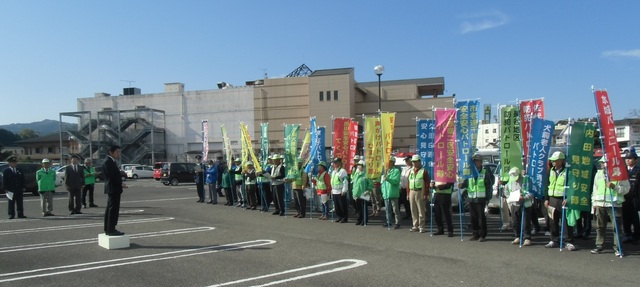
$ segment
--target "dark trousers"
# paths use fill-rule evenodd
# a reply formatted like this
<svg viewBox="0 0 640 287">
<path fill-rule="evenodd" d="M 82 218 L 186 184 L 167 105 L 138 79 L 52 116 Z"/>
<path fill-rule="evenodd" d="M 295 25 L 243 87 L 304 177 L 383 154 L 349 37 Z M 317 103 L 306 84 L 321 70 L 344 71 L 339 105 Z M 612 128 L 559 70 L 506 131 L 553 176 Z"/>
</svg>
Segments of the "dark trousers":
<svg viewBox="0 0 640 287">
<path fill-rule="evenodd" d="M 23 192 L 21 191 L 19 192 L 14 192 L 13 196 L 13 200 L 9 200 L 8 203 L 8 213 L 9 217 L 15 217 L 16 215 L 16 210 L 17 208 L 17 213 L 19 217 L 24 216 L 23 199 Z"/>
<path fill-rule="evenodd" d="M 623 236 L 633 236 L 634 239 L 640 239 L 640 220 L 633 201 L 633 197 L 629 197 L 625 196 L 625 200 L 622 204 L 621 211 L 622 209 Z M 633 233 L 632 230 L 632 225 L 633 227 Z"/>
<path fill-rule="evenodd" d="M 226 187 L 228 188 L 223 188 L 225 192 L 225 197 L 229 205 L 232 205 L 234 201 L 234 198 L 232 194 L 235 194 L 235 190 L 234 187 Z"/>
<path fill-rule="evenodd" d="M 451 194 L 435 193 L 434 198 L 434 205 L 435 219 L 438 231 L 439 232 L 444 231 L 443 218 L 443 214 L 448 228 L 448 232 L 453 232 L 452 218 L 451 211 Z"/>
<path fill-rule="evenodd" d="M 261 211 L 268 212 L 270 204 L 273 200 L 273 198 L 270 184 L 267 182 L 268 183 L 263 183 L 261 184 L 262 188 L 261 193 L 262 191 L 261 198 Z"/>
<path fill-rule="evenodd" d="M 405 214 L 406 214 L 405 218 L 410 218 L 411 216 L 410 203 L 408 199 L 407 198 L 408 194 L 407 193 L 407 189 L 403 188 L 401 188 L 400 191 L 400 195 L 399 202 L 400 206 L 404 206 L 405 210 Z"/>
<path fill-rule="evenodd" d="M 567 225 L 567 220 L 562 220 L 562 205 L 563 197 L 549 197 L 549 206 L 555 208 L 555 211 L 553 215 L 553 219 L 549 218 L 549 225 L 551 236 L 551 241 L 559 242 L 559 238 L 561 230 L 560 224 L 564 221 L 565 233 L 564 237 L 568 243 L 573 243 L 573 228 Z"/>
<path fill-rule="evenodd" d="M 204 190 L 204 184 L 202 182 L 198 182 L 196 183 L 197 191 L 197 195 L 200 201 L 204 201 L 205 197 Z"/>
<path fill-rule="evenodd" d="M 234 185 L 233 186 L 234 190 L 232 191 L 233 201 L 235 202 L 239 202 L 240 200 L 239 196 L 238 198 L 238 193 L 237 191 L 239 187 L 239 185 L 241 189 L 242 183 L 242 181 L 234 181 Z"/>
<path fill-rule="evenodd" d="M 121 194 L 108 194 L 107 205 L 105 213 L 104 228 L 105 233 L 108 233 L 114 231 L 118 221 L 120 205 Z"/>
<path fill-rule="evenodd" d="M 68 191 L 68 207 L 69 211 L 74 212 L 80 212 L 81 208 L 81 199 L 82 201 L 81 194 L 81 189 L 72 189 Z"/>
<path fill-rule="evenodd" d="M 274 203 L 276 210 L 276 212 L 281 214 L 284 215 L 286 209 L 284 197 L 285 196 L 284 189 L 284 184 L 279 184 L 281 185 L 272 185 L 272 192 L 274 196 Z"/>
<path fill-rule="evenodd" d="M 580 218 L 576 223 L 577 234 L 584 238 L 585 238 L 589 237 L 592 229 L 592 219 L 593 219 L 592 215 L 590 211 L 581 211 L 580 214 Z"/>
<path fill-rule="evenodd" d="M 89 205 L 94 205 L 94 184 L 87 184 L 83 187 L 82 192 L 82 205 L 85 206 L 87 205 L 86 202 L 87 193 L 89 196 Z"/>
<path fill-rule="evenodd" d="M 540 215 L 539 212 L 542 203 L 537 199 L 535 197 L 532 205 L 530 214 L 531 214 L 530 218 L 532 226 L 532 228 L 536 229 L 537 231 L 541 231 L 541 228 L 538 220 Z"/>
<path fill-rule="evenodd" d="M 485 201 L 479 202 L 469 202 L 470 222 L 471 220 L 472 231 L 473 237 L 480 238 L 485 238 L 487 234 L 487 225 L 486 216 L 484 211 L 485 207 Z"/>
<path fill-rule="evenodd" d="M 257 185 L 255 184 L 248 184 L 245 186 L 246 192 L 246 203 L 248 207 L 256 207 L 257 205 L 257 199 L 256 195 Z"/>
<path fill-rule="evenodd" d="M 520 237 L 522 218 L 522 206 L 511 205 L 512 212 L 511 223 L 516 237 L 518 238 Z M 531 219 L 533 207 L 524 208 L 524 230 L 523 239 L 531 239 L 531 234 L 532 228 Z"/>
<path fill-rule="evenodd" d="M 367 201 L 364 200 L 360 198 L 359 198 L 355 200 L 355 209 L 357 216 L 356 224 L 362 224 L 366 225 L 368 220 L 364 220 L 364 216 L 368 214 L 368 206 Z"/>
<path fill-rule="evenodd" d="M 346 195 L 336 194 L 332 194 L 332 199 L 334 203 L 335 209 L 336 214 L 338 218 L 338 220 L 348 220 L 348 210 L 347 199 Z"/>
<path fill-rule="evenodd" d="M 304 194 L 304 190 L 302 189 L 293 189 L 294 193 L 295 205 L 297 211 L 299 215 L 304 216 L 306 215 L 307 199 L 305 195 Z"/>
</svg>

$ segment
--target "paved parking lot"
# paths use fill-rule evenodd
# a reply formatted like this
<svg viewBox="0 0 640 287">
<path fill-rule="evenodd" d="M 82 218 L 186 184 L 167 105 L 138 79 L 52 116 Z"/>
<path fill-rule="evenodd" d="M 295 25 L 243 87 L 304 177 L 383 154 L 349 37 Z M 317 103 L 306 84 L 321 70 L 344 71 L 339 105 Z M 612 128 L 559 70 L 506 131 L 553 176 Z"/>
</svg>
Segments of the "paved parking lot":
<svg viewBox="0 0 640 287">
<path fill-rule="evenodd" d="M 572 285 L 595 286 L 639 286 L 640 247 L 633 245 L 624 245 L 626 258 L 615 258 L 610 248 L 606 254 L 591 255 L 588 250 L 594 247 L 593 239 L 576 241 L 579 251 L 573 252 L 545 249 L 542 245 L 549 240 L 543 235 L 534 236 L 534 246 L 521 248 L 509 244 L 513 237 L 512 232 L 499 232 L 497 215 L 491 215 L 488 241 L 483 243 L 467 241 L 470 234 L 466 233 L 463 242 L 459 237 L 449 238 L 408 232 L 409 221 L 404 221 L 400 230 L 389 230 L 381 227 L 383 218 L 374 218 L 367 227 L 356 226 L 352 223 L 338 224 L 311 218 L 297 219 L 289 216 L 283 217 L 231 207 L 196 203 L 195 185 L 164 186 L 158 182 L 146 180 L 127 181 L 130 186 L 123 196 L 119 229 L 131 236 L 131 248 L 118 250 L 106 250 L 97 245 L 97 235 L 102 232 L 103 215 L 106 198 L 102 193 L 102 184 L 96 186 L 97 208 L 83 209 L 84 214 L 70 216 L 66 211 L 66 193 L 59 189 L 54 200 L 54 217 L 40 218 L 38 197 L 25 197 L 27 219 L 12 220 L 0 219 L 0 286 L 327 286 L 468 286 L 509 285 L 546 286 Z M 6 214 L 6 200 L 2 200 L 0 208 Z"/>
</svg>

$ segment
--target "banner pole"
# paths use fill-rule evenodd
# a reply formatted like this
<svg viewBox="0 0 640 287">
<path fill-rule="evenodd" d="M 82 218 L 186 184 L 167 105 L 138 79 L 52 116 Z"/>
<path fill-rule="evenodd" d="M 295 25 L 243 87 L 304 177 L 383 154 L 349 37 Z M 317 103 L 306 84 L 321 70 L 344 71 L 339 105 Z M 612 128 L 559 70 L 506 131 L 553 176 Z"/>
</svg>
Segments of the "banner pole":
<svg viewBox="0 0 640 287">
<path fill-rule="evenodd" d="M 562 251 L 563 247 L 564 236 L 566 220 L 566 195 L 568 187 L 567 188 L 568 176 L 568 168 L 572 165 L 565 159 L 564 173 L 565 171 L 565 180 L 563 188 L 563 194 L 561 222 L 560 244 L 559 247 L 560 251 Z M 570 117 L 568 120 L 568 139 L 571 137 L 573 121 Z M 570 140 L 567 140 L 566 156 L 564 157 L 569 160 Z"/>
</svg>

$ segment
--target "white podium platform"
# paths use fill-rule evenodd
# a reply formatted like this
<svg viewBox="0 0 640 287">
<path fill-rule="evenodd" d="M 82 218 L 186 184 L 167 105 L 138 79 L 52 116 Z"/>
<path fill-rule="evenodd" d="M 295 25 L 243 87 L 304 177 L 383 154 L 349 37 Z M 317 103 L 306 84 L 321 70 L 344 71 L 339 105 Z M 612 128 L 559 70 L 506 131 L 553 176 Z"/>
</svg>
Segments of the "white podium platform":
<svg viewBox="0 0 640 287">
<path fill-rule="evenodd" d="M 99 246 L 109 250 L 116 249 L 129 248 L 130 246 L 130 240 L 128 235 L 116 236 L 111 236 L 104 234 L 106 233 L 101 233 L 98 238 L 99 240 Z"/>
</svg>

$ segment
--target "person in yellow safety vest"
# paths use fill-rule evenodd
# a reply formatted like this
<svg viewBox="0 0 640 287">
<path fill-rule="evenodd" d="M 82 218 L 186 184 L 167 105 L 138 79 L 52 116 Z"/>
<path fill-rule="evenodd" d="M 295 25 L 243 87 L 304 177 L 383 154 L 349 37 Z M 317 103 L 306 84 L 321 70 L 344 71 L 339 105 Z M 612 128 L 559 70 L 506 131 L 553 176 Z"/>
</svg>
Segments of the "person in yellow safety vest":
<svg viewBox="0 0 640 287">
<path fill-rule="evenodd" d="M 573 251 L 577 248 L 573 245 L 573 228 L 567 224 L 567 220 L 562 220 L 562 209 L 566 202 L 564 199 L 565 189 L 565 181 L 567 174 L 565 166 L 565 155 L 560 151 L 556 151 L 549 158 L 553 165 L 549 172 L 548 181 L 549 184 L 546 189 L 545 196 L 545 201 L 544 203 L 546 208 L 552 210 L 547 213 L 552 215 L 549 219 L 549 224 L 551 240 L 545 247 L 550 248 L 558 247 L 559 238 L 561 230 L 560 227 L 561 222 L 564 222 L 566 245 L 567 250 Z"/>
<path fill-rule="evenodd" d="M 525 224 L 524 229 L 524 239 L 523 246 L 528 246 L 532 245 L 531 236 L 532 229 L 531 216 L 533 215 L 532 211 L 533 195 L 526 191 L 523 185 L 523 178 L 520 169 L 513 166 L 509 172 L 509 180 L 504 187 L 504 191 L 509 208 L 513 214 L 511 223 L 515 234 L 515 238 L 512 242 L 512 244 L 520 244 L 520 240 L 521 224 Z M 522 222 L 522 213 L 524 210 L 524 222 Z"/>
<path fill-rule="evenodd" d="M 296 159 L 297 170 L 293 178 L 286 179 L 286 181 L 292 183 L 292 187 L 295 206 L 297 213 L 294 217 L 297 218 L 305 218 L 306 212 L 307 199 L 304 193 L 304 189 L 308 187 L 308 175 L 304 171 L 302 167 L 302 161 L 299 157 L 298 159 Z"/>
<path fill-rule="evenodd" d="M 284 216 L 286 209 L 284 195 L 285 197 L 285 188 L 284 184 L 285 174 L 285 168 L 282 161 L 285 158 L 281 155 L 274 155 L 273 158 L 274 162 L 274 166 L 271 172 L 271 187 L 274 198 L 274 202 L 276 210 L 271 214 L 274 215 Z"/>
<path fill-rule="evenodd" d="M 237 207 L 241 207 L 244 201 L 242 190 L 243 175 L 242 174 L 242 161 L 239 157 L 234 160 L 234 165 L 231 170 L 231 174 L 233 174 L 235 190 L 235 194 L 234 198 L 237 202 Z"/>
<path fill-rule="evenodd" d="M 392 215 L 395 220 L 393 224 L 389 218 L 389 226 L 385 223 L 383 227 L 391 227 L 392 225 L 394 229 L 399 229 L 400 225 L 400 217 L 399 204 L 398 199 L 400 195 L 400 185 L 401 171 L 395 167 L 395 157 L 391 156 L 389 161 L 386 167 L 386 174 L 382 176 L 381 181 L 381 189 L 383 198 L 386 202 L 386 209 L 390 218 Z"/>
<path fill-rule="evenodd" d="M 365 220 L 364 215 L 368 213 L 367 208 L 368 205 L 366 200 L 362 198 L 362 196 L 371 194 L 373 187 L 373 180 L 366 178 L 364 171 L 364 166 L 365 162 L 361 160 L 356 164 L 356 170 L 352 171 L 351 177 L 353 186 L 352 191 L 352 196 L 355 200 L 355 208 L 357 216 L 356 225 L 363 225 L 363 226 L 367 224 L 367 220 Z"/>
<path fill-rule="evenodd" d="M 425 224 L 425 216 L 426 202 L 429 197 L 428 186 L 431 179 L 428 171 L 422 168 L 422 160 L 420 155 L 414 155 L 411 159 L 413 166 L 408 175 L 408 200 L 410 201 L 412 217 L 412 227 L 409 232 L 414 232 L 418 231 L 421 233 L 426 233 Z"/>
<path fill-rule="evenodd" d="M 256 172 L 253 162 L 247 161 L 244 166 L 246 167 L 242 172 L 245 182 L 245 189 L 247 204 L 245 209 L 256 210 L 257 206 L 257 200 L 256 193 L 257 189 Z"/>
<path fill-rule="evenodd" d="M 331 190 L 332 197 L 335 207 L 336 214 L 338 218 L 335 222 L 344 223 L 348 222 L 348 204 L 347 200 L 348 184 L 348 175 L 346 171 L 342 166 L 343 164 L 341 158 L 335 158 L 332 163 L 331 180 L 332 192 Z"/>
<path fill-rule="evenodd" d="M 624 200 L 624 195 L 629 193 L 630 185 L 628 180 L 617 181 L 608 181 L 605 175 L 606 163 L 606 158 L 602 157 L 599 161 L 603 167 L 596 172 L 593 187 L 593 191 L 591 197 L 592 201 L 593 211 L 596 217 L 596 248 L 589 251 L 593 254 L 600 254 L 604 249 L 604 243 L 608 220 L 617 225 L 613 230 L 614 234 L 613 243 L 615 256 L 620 256 L 618 245 L 620 234 L 616 231 L 620 230 L 622 213 L 621 207 Z M 612 211 L 612 203 L 615 208 L 615 216 Z"/>
<path fill-rule="evenodd" d="M 316 192 L 320 198 L 321 206 L 321 212 L 322 214 L 319 218 L 319 220 L 324 220 L 328 219 L 329 208 L 328 203 L 328 198 L 330 194 L 331 190 L 331 179 L 326 169 L 326 164 L 324 161 L 320 161 L 317 166 L 318 170 L 317 175 L 312 178 L 312 181 L 316 187 Z"/>
<path fill-rule="evenodd" d="M 82 204 L 84 208 L 87 208 L 86 199 L 88 193 L 89 196 L 89 207 L 98 207 L 94 202 L 94 188 L 96 180 L 96 173 L 95 169 L 92 164 L 92 161 L 89 157 L 84 160 L 85 165 L 83 170 L 84 174 L 85 184 L 82 190 Z"/>
<path fill-rule="evenodd" d="M 40 195 L 40 200 L 41 206 L 43 217 L 54 216 L 52 212 L 53 206 L 53 195 L 55 191 L 56 172 L 51 169 L 51 163 L 49 159 L 46 158 L 42 160 L 42 165 L 43 167 L 36 172 L 36 179 L 38 187 L 38 191 Z"/>
<path fill-rule="evenodd" d="M 474 154 L 472 157 L 473 162 L 478 173 L 477 177 L 467 179 L 459 185 L 459 188 L 466 188 L 467 200 L 469 203 L 470 219 L 472 227 L 472 236 L 469 240 L 482 242 L 486 241 L 487 229 L 487 224 L 485 212 L 486 203 L 491 199 L 494 176 L 488 169 L 483 168 L 482 155 L 478 154 Z"/>
<path fill-rule="evenodd" d="M 261 185 L 261 189 L 262 194 L 260 196 L 261 212 L 269 212 L 269 207 L 272 201 L 273 201 L 273 197 L 271 189 L 271 184 L 270 180 L 268 176 L 270 175 L 273 168 L 273 155 L 267 156 L 267 163 L 262 172 L 258 177 L 257 182 Z"/>
</svg>

